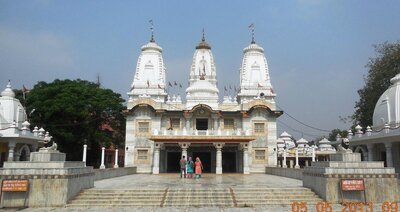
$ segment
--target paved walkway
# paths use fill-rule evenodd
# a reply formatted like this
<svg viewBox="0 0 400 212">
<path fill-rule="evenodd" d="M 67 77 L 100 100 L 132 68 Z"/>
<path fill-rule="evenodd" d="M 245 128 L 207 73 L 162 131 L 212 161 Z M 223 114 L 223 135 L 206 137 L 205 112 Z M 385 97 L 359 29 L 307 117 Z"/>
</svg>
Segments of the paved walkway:
<svg viewBox="0 0 400 212">
<path fill-rule="evenodd" d="M 95 182 L 95 188 L 125 189 L 142 187 L 212 187 L 235 186 L 248 186 L 252 187 L 257 186 L 274 188 L 289 187 L 302 187 L 302 181 L 273 175 L 259 174 L 244 175 L 242 174 L 226 174 L 222 175 L 210 174 L 203 174 L 202 178 L 198 179 L 182 179 L 176 174 L 161 174 L 157 175 L 141 174 L 134 174 L 136 175 L 131 175 L 96 181 Z"/>
</svg>

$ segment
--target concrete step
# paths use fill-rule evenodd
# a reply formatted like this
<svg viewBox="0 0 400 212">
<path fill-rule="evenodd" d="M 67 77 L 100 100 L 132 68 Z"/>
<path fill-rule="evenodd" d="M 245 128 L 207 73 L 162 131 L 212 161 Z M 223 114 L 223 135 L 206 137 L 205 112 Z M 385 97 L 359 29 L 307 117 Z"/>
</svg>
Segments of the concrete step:
<svg viewBox="0 0 400 212">
<path fill-rule="evenodd" d="M 71 208 L 96 207 L 160 207 L 160 204 L 148 204 L 144 203 L 132 204 L 100 204 L 102 203 L 95 204 L 92 203 L 88 204 L 70 204 L 66 205 L 67 208 Z"/>
<path fill-rule="evenodd" d="M 206 207 L 210 206 L 223 207 L 233 207 L 234 203 L 232 197 L 232 191 L 238 207 L 272 205 L 290 205 L 297 201 L 298 202 L 304 201 L 312 205 L 324 201 L 308 188 L 232 188 L 232 190 L 229 188 L 170 188 L 167 190 L 166 188 L 148 189 L 144 188 L 132 189 L 89 189 L 82 192 L 66 206 L 70 207 L 159 207 L 162 205 L 166 207 Z"/>
<path fill-rule="evenodd" d="M 162 199 L 158 200 L 151 200 L 142 199 L 138 200 L 75 200 L 70 203 L 73 204 L 128 204 L 143 203 L 156 204 L 160 205 L 162 201 Z"/>
<path fill-rule="evenodd" d="M 128 190 L 126 191 L 85 191 L 82 193 L 106 193 L 110 194 L 125 193 L 161 193 L 166 191 L 164 190 L 150 191 L 134 190 Z"/>
<path fill-rule="evenodd" d="M 119 194 L 124 194 L 135 193 L 148 194 L 152 194 L 163 193 L 166 191 L 165 190 L 161 191 L 120 191 L 116 192 L 104 191 L 85 191 L 81 193 L 90 194 L 112 194 L 110 195 Z"/>
<path fill-rule="evenodd" d="M 265 201 L 261 202 L 237 202 L 237 207 L 255 206 L 272 205 L 284 205 L 289 206 L 293 204 L 293 202 L 289 201 Z M 315 205 L 319 203 L 317 202 L 322 202 L 320 201 L 308 201 L 307 204 L 307 206 L 311 205 Z"/>
<path fill-rule="evenodd" d="M 265 200 L 296 200 L 294 201 L 299 200 L 297 201 L 303 200 L 307 200 L 320 199 L 322 198 L 316 197 L 310 197 L 294 198 L 286 198 L 278 197 L 262 198 L 255 198 L 243 197 L 245 198 L 241 197 L 235 196 L 235 199 L 238 200 L 247 200 L 245 201 L 250 200 L 258 201 Z"/>
<path fill-rule="evenodd" d="M 112 197 L 113 196 L 106 198 L 108 197 L 104 197 L 100 198 L 84 195 L 86 196 L 80 196 L 76 197 L 76 199 L 83 200 L 94 200 L 92 199 L 101 200 L 109 200 L 109 199 L 113 200 L 117 199 L 118 200 L 124 200 L 141 199 L 152 199 L 150 200 L 157 199 L 161 199 L 165 196 L 150 196 L 146 197 L 136 196 L 130 196 Z"/>
<path fill-rule="evenodd" d="M 233 203 L 195 203 L 189 202 L 191 203 L 181 203 L 167 204 L 169 203 L 164 204 L 164 207 L 209 207 L 213 206 L 222 207 L 232 207 L 234 206 Z"/>
</svg>

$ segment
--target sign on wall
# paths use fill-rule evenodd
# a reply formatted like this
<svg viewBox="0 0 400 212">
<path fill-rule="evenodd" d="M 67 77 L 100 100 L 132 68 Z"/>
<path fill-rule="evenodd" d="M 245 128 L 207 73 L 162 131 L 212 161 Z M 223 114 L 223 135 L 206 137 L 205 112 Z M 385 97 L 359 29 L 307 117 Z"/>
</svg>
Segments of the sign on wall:
<svg viewBox="0 0 400 212">
<path fill-rule="evenodd" d="M 341 181 L 341 185 L 342 191 L 364 191 L 365 189 L 364 184 L 364 180 L 362 179 L 342 179 Z"/>
<path fill-rule="evenodd" d="M 2 186 L 1 190 L 7 192 L 24 192 L 28 190 L 28 180 L 3 180 L 2 182 Z"/>
</svg>

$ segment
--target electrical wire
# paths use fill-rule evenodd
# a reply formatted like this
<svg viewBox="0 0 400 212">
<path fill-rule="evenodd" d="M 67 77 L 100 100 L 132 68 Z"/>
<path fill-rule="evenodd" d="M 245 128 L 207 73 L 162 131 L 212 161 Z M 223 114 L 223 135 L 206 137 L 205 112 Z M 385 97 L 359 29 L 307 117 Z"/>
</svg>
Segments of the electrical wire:
<svg viewBox="0 0 400 212">
<path fill-rule="evenodd" d="M 322 135 L 318 135 L 302 132 L 304 131 L 297 130 L 293 128 L 287 124 L 281 121 L 282 120 L 277 120 L 278 124 L 280 124 L 290 129 L 291 130 L 292 130 L 298 133 L 303 133 L 301 134 L 307 135 L 311 137 L 319 137 Z"/>
<path fill-rule="evenodd" d="M 295 118 L 284 110 L 284 109 L 276 104 L 277 107 L 286 112 L 282 113 L 285 114 L 297 122 L 312 129 L 324 132 L 331 132 L 331 130 L 319 129 L 321 128 L 314 127 L 303 122 L 298 120 L 298 119 Z"/>
</svg>

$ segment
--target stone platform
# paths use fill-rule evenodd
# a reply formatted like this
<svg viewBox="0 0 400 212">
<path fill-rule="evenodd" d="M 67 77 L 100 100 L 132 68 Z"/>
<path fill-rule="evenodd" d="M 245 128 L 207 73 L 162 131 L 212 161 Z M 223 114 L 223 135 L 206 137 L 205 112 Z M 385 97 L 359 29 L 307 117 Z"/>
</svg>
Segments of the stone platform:
<svg viewBox="0 0 400 212">
<path fill-rule="evenodd" d="M 337 203 L 344 201 L 364 201 L 362 191 L 344 191 L 343 196 L 345 200 L 342 199 L 342 192 L 340 186 L 341 179 L 360 179 L 364 180 L 365 192 L 365 197 L 367 202 L 381 203 L 386 201 L 393 202 L 399 201 L 398 186 L 398 182 L 397 175 L 394 168 L 390 167 L 384 167 L 384 162 L 362 162 L 360 153 L 338 153 L 330 156 L 330 161 L 317 162 L 313 162 L 310 167 L 306 167 L 303 173 L 303 186 L 311 189 L 328 202 Z"/>
<path fill-rule="evenodd" d="M 84 162 L 65 162 L 65 154 L 59 152 L 55 150 L 39 150 L 41 151 L 31 153 L 31 161 L 11 162 L 4 162 L 4 168 L 0 169 L 0 180 L 28 180 L 28 192 L 3 192 L 1 199 L 1 207 L 39 207 L 62 206 L 66 204 L 71 199 L 83 189 L 94 187 L 94 173 L 92 167 L 85 167 Z"/>
</svg>

